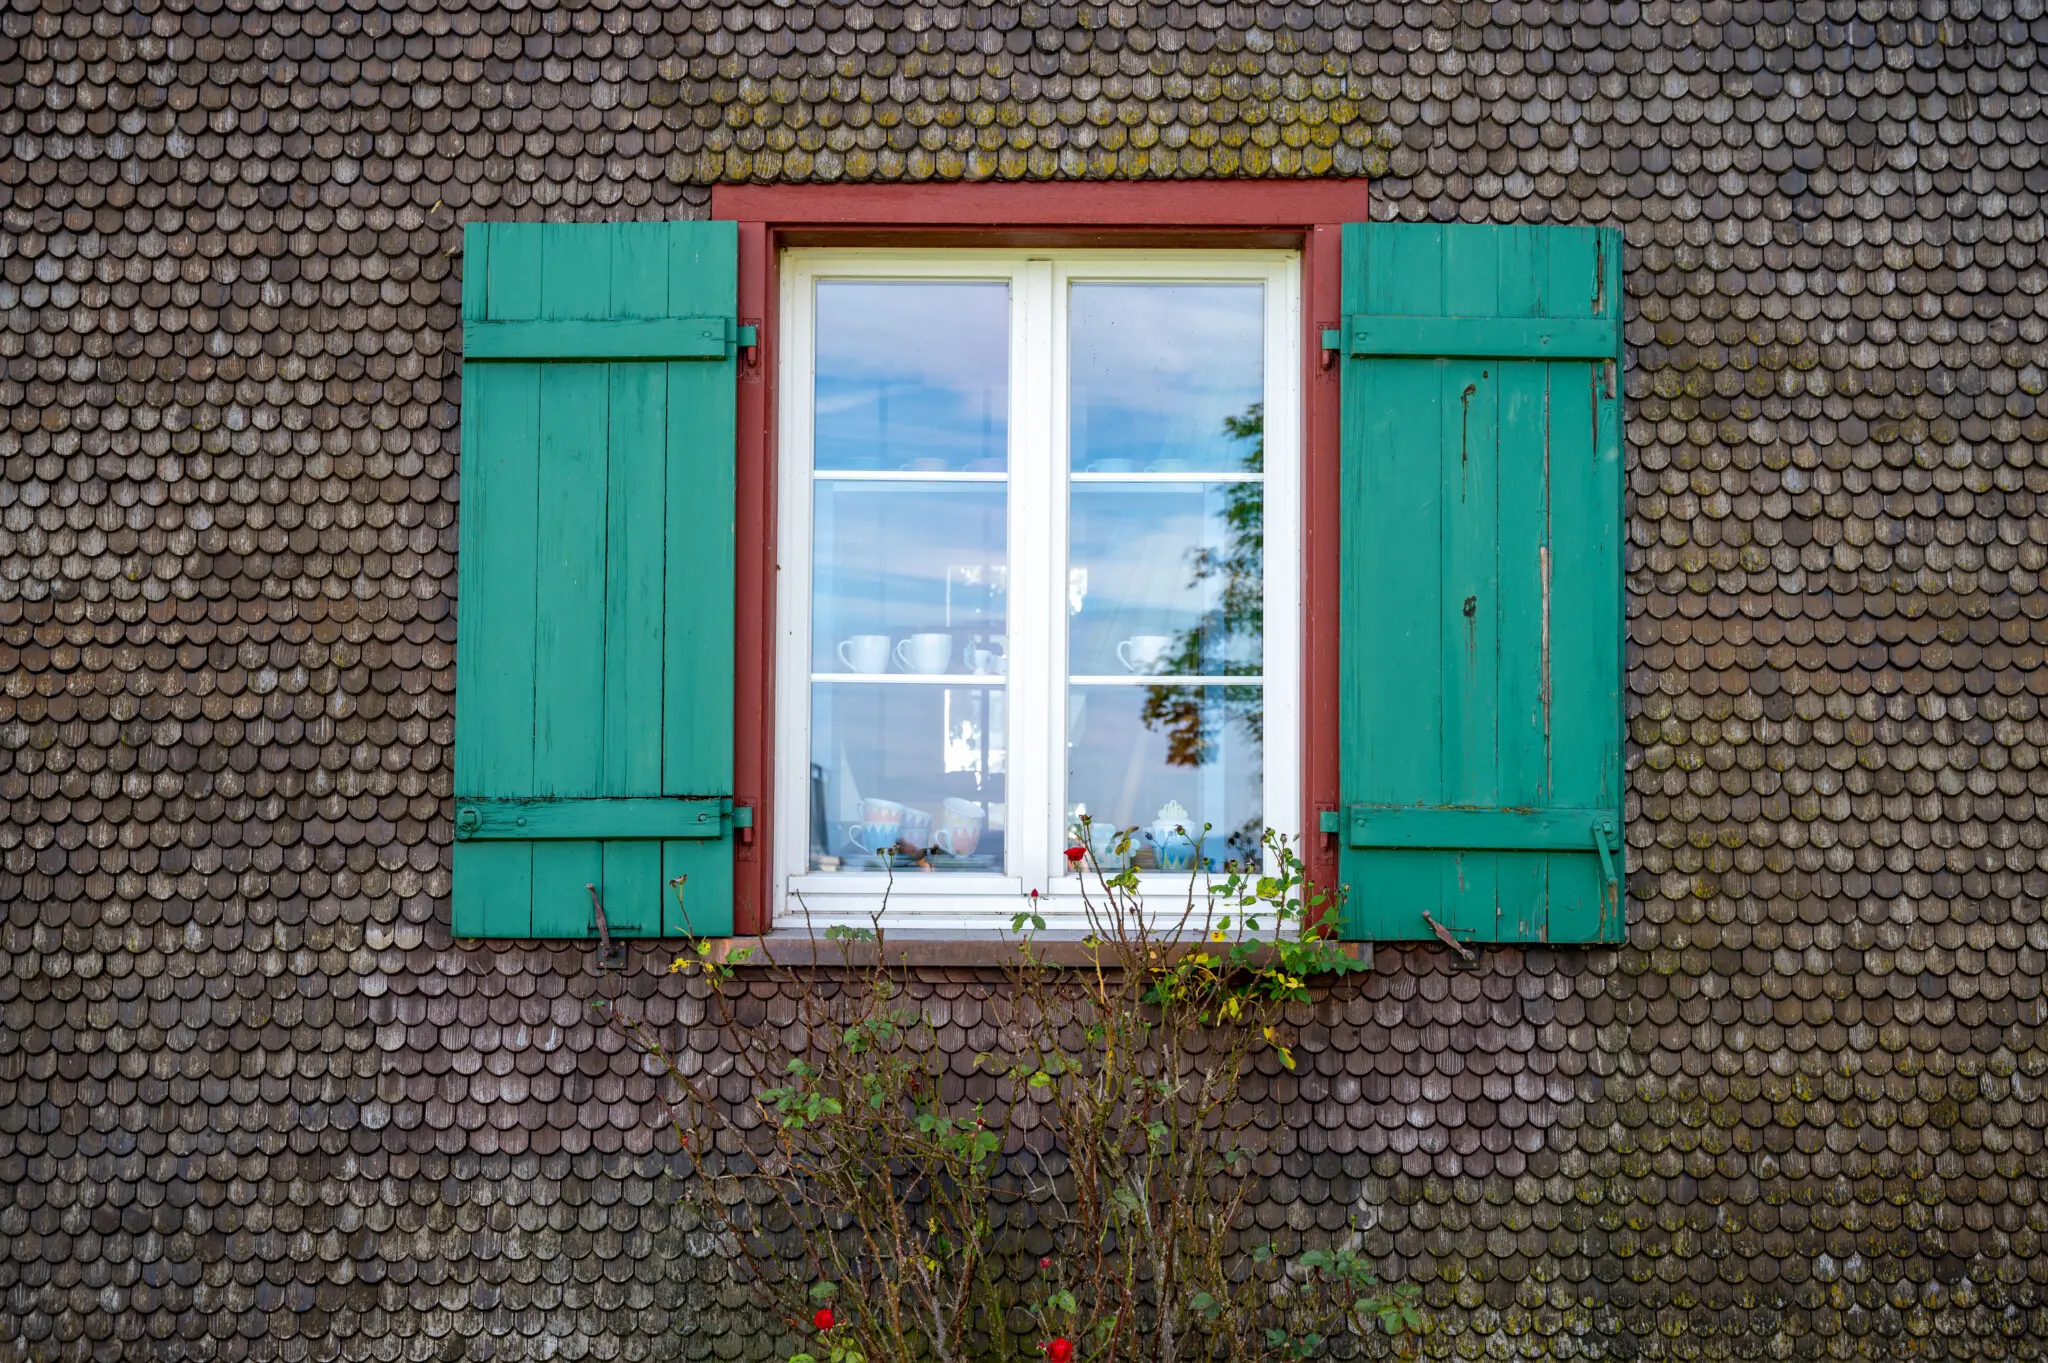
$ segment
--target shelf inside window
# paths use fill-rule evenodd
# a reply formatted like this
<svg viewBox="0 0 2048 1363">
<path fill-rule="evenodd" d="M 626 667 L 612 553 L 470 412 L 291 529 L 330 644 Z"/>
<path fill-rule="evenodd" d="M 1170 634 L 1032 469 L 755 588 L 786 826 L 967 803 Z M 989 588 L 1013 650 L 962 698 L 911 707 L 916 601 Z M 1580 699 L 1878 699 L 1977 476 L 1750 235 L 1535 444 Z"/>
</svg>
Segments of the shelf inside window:
<svg viewBox="0 0 2048 1363">
<path fill-rule="evenodd" d="M 1171 674 L 1112 674 L 1108 675 L 1071 675 L 1068 680 L 1070 685 L 1109 686 L 1234 687 L 1241 686 L 1263 686 L 1263 676 Z"/>
<path fill-rule="evenodd" d="M 1005 686 L 1008 678 L 1000 674 L 941 674 L 814 672 L 810 675 L 813 683 L 887 684 L 938 685 L 974 687 L 979 686 Z"/>
</svg>

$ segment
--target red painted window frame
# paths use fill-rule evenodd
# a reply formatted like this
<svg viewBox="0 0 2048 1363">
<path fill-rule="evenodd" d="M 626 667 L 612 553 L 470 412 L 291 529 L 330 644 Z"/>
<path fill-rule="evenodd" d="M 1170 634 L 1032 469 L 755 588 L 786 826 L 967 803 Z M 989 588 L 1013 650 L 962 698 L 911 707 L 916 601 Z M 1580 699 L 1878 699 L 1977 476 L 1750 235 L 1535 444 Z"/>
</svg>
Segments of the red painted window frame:
<svg viewBox="0 0 2048 1363">
<path fill-rule="evenodd" d="M 773 901 L 774 775 L 774 677 L 776 531 L 774 354 L 777 343 L 778 262 L 784 248 L 803 245 L 1285 247 L 1301 250 L 1303 263 L 1303 695 L 1302 799 L 1310 875 L 1323 884 L 1335 882 L 1336 841 L 1315 831 L 1318 811 L 1337 808 L 1339 497 L 1339 366 L 1321 350 L 1321 331 L 1340 325 L 1340 228 L 1367 218 L 1367 184 L 1361 179 L 1302 182 L 1220 181 L 840 186 L 715 186 L 710 216 L 739 224 L 741 323 L 758 327 L 759 345 L 743 357 L 739 386 L 735 796 L 754 810 L 754 828 L 737 849 L 735 931 L 743 935 L 768 931 Z"/>
</svg>

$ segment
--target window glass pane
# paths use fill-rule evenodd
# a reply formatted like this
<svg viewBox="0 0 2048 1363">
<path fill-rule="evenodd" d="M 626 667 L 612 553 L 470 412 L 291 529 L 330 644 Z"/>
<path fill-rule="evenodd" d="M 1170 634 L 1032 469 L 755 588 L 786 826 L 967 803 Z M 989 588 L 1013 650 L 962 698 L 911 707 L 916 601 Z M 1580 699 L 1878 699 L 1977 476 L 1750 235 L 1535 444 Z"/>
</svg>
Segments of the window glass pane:
<svg viewBox="0 0 2048 1363">
<path fill-rule="evenodd" d="M 1166 284 L 1084 283 L 1070 289 L 1071 459 L 1075 473 L 1180 472 L 1237 472 L 1245 452 L 1226 422 L 1247 416 L 1262 400 L 1264 379 L 1262 334 L 1263 286 L 1256 284 Z"/>
<path fill-rule="evenodd" d="M 1263 609 L 1262 544 L 1263 482 L 1194 483 L 1086 482 L 1072 485 L 1068 590 L 1070 669 L 1074 675 L 1258 675 L 1262 668 Z"/>
<path fill-rule="evenodd" d="M 1069 489 L 1067 810 L 1071 835 L 1085 813 L 1105 866 L 1116 830 L 1136 829 L 1133 852 L 1141 870 L 1217 869 L 1231 858 L 1255 860 L 1263 822 L 1263 613 L 1263 286 L 1255 284 L 1077 284 L 1071 289 L 1069 438 L 1073 454 Z M 1141 681 L 1141 677 L 1242 678 L 1230 687 Z"/>
<path fill-rule="evenodd" d="M 1198 866 L 1215 871 L 1229 859 L 1254 860 L 1263 826 L 1262 688 L 1254 686 L 1076 685 L 1068 693 L 1068 791 L 1073 819 L 1068 835 L 1077 836 L 1080 815 L 1088 814 L 1097 855 L 1106 871 L 1116 869 L 1112 849 L 1115 830 L 1137 828 L 1130 845 L 1140 870 L 1185 871 Z"/>
<path fill-rule="evenodd" d="M 810 869 L 823 872 L 999 871 L 1003 869 L 1006 763 L 1009 295 L 1007 283 L 825 281 L 818 284 L 811 609 Z"/>
<path fill-rule="evenodd" d="M 1001 282 L 826 281 L 816 289 L 815 460 L 819 470 L 1002 472 L 1007 466 L 1009 365 L 1008 284 Z"/>
<path fill-rule="evenodd" d="M 815 683 L 812 690 L 809 867 L 814 871 L 875 873 L 884 869 L 884 855 L 895 873 L 1001 871 L 1006 820 L 1006 693 L 1000 684 L 894 684 L 848 681 Z"/>
<path fill-rule="evenodd" d="M 928 483 L 819 477 L 815 487 L 813 535 L 812 671 L 818 673 L 914 673 L 923 675 L 993 671 L 1005 648 L 1007 591 L 1007 485 L 1001 482 Z"/>
</svg>

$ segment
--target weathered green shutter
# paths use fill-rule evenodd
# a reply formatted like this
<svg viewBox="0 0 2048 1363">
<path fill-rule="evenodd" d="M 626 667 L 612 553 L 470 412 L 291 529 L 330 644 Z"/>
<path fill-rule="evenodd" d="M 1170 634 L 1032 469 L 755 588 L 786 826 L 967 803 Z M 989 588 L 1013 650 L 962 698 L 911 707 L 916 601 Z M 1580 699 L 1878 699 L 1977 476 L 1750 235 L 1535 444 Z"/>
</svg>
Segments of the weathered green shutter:
<svg viewBox="0 0 2048 1363">
<path fill-rule="evenodd" d="M 1513 942 L 1617 941 L 1621 935 L 1622 652 L 1620 367 L 1622 299 L 1620 235 L 1609 229 L 1370 223 L 1346 226 L 1343 244 L 1344 331 L 1326 338 L 1344 354 L 1341 809 L 1325 823 L 1340 835 L 1347 935 L 1388 940 L 1431 938 L 1438 924 L 1462 940 Z"/>
<path fill-rule="evenodd" d="M 597 931 L 589 886 L 598 887 L 612 932 L 622 936 L 732 931 L 733 614 L 737 240 L 733 223 L 472 224 L 465 237 L 463 416 L 455 762 L 454 930 L 458 936 L 588 937 Z M 683 910 L 665 883 L 686 874 Z"/>
</svg>

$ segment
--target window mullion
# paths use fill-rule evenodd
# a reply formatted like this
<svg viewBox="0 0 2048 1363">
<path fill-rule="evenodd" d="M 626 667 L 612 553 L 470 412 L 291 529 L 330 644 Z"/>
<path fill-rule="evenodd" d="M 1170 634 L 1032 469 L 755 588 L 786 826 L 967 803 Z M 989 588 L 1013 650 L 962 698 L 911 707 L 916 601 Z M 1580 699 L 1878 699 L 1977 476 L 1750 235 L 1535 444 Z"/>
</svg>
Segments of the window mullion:
<svg viewBox="0 0 2048 1363">
<path fill-rule="evenodd" d="M 1060 643 L 1052 628 L 1059 595 L 1055 582 L 1063 549 L 1045 529 L 1058 518 L 1053 455 L 1056 402 L 1052 373 L 1054 278 L 1050 261 L 1025 261 L 1017 277 L 1013 361 L 1012 447 L 1010 453 L 1011 574 L 1009 595 L 1011 639 L 1007 845 L 1011 871 L 1027 888 L 1046 889 L 1050 873 L 1052 831 L 1043 813 L 1056 797 L 1054 765 L 1059 733 L 1054 711 Z"/>
</svg>

